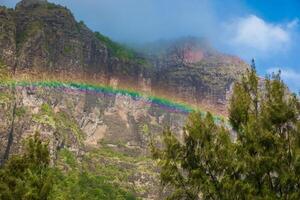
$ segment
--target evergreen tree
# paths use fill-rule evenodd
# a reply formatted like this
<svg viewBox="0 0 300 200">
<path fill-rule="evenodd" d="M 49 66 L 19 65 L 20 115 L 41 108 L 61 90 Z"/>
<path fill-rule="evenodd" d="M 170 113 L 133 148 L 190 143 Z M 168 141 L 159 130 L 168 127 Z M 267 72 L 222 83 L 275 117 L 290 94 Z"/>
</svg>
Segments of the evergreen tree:
<svg viewBox="0 0 300 200">
<path fill-rule="evenodd" d="M 164 132 L 163 148 L 158 148 L 152 143 L 152 150 L 154 158 L 156 158 L 161 169 L 161 181 L 164 186 L 171 187 L 173 192 L 168 199 L 300 199 L 300 124 L 299 120 L 300 114 L 300 103 L 296 96 L 289 93 L 280 77 L 280 73 L 265 78 L 264 83 L 260 85 L 253 60 L 252 66 L 240 82 L 235 84 L 234 91 L 230 104 L 229 122 L 233 130 L 229 130 L 221 124 L 215 124 L 213 117 L 208 113 L 204 118 L 198 113 L 193 113 L 189 118 L 184 130 L 184 141 L 179 141 L 170 130 Z M 232 133 L 237 137 L 231 137 Z"/>
<path fill-rule="evenodd" d="M 49 166 L 50 162 L 50 158 L 49 154 L 48 145 L 42 142 L 39 136 L 39 134 L 35 134 L 35 136 L 30 138 L 26 141 L 26 146 L 24 154 L 20 155 L 12 156 L 0 169 L 0 199 L 7 200 L 11 199 L 13 200 L 17 199 L 28 200 L 46 200 L 51 190 L 52 182 L 50 170 Z"/>
</svg>

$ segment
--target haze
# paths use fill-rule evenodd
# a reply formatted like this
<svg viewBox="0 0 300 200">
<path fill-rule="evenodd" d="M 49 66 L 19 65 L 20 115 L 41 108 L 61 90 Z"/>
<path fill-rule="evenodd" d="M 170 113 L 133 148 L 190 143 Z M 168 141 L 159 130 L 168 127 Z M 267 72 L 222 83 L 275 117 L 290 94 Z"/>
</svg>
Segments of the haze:
<svg viewBox="0 0 300 200">
<path fill-rule="evenodd" d="M 281 70 L 283 79 L 286 81 L 291 89 L 296 92 L 300 91 L 300 69 L 298 57 L 300 36 L 299 21 L 300 2 L 296 0 L 275 0 L 271 1 L 247 0 L 159 0 L 53 0 L 52 2 L 66 6 L 72 10 L 77 20 L 83 20 L 87 26 L 95 31 L 99 31 L 115 40 L 123 43 L 132 44 L 148 42 L 160 39 L 170 39 L 185 36 L 194 36 L 207 38 L 218 50 L 230 54 L 236 55 L 248 61 L 255 57 L 258 69 L 258 72 L 262 75 L 276 71 Z M 2 4 L 11 7 L 15 6 L 17 0 L 1 0 Z"/>
</svg>

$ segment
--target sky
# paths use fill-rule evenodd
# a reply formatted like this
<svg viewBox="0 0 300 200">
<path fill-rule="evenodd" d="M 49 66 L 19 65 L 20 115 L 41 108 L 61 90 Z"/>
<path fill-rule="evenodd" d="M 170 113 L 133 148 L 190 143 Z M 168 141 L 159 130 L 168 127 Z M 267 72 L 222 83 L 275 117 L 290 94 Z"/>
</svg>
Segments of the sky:
<svg viewBox="0 0 300 200">
<path fill-rule="evenodd" d="M 98 31 L 110 37 L 114 40 L 124 43 L 141 43 L 154 41 L 160 39 L 172 39 L 184 36 L 193 36 L 206 38 L 219 50 L 225 53 L 235 55 L 240 57 L 247 62 L 250 62 L 253 57 L 256 61 L 257 69 L 261 76 L 281 70 L 281 76 L 288 85 L 291 90 L 297 93 L 300 91 L 300 63 L 298 58 L 300 58 L 300 42 L 300 0 L 83 0 L 50 0 L 48 1 L 67 6 L 73 12 L 77 20 L 83 20 L 88 27 L 95 31 Z M 18 0 L 0 0 L 0 5 L 5 5 L 13 8 Z"/>
</svg>

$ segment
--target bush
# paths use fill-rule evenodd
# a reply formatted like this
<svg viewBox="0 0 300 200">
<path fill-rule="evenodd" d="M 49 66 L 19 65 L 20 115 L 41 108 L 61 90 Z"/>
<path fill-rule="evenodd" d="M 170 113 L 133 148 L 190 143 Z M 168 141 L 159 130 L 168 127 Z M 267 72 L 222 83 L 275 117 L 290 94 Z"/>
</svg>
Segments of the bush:
<svg viewBox="0 0 300 200">
<path fill-rule="evenodd" d="M 50 158 L 47 144 L 42 142 L 40 138 L 39 134 L 35 134 L 35 136 L 30 138 L 26 141 L 26 145 L 25 152 L 21 155 L 13 156 L 1 167 L 0 172 L 0 199 L 20 199 L 41 200 L 46 199 L 50 193 L 52 189 L 52 179 L 51 172 L 49 167 L 50 163 Z"/>
<path fill-rule="evenodd" d="M 98 39 L 106 45 L 113 55 L 114 56 L 115 56 L 126 61 L 127 61 L 131 60 L 135 58 L 135 53 L 131 50 L 126 47 L 123 46 L 115 42 L 114 42 L 109 38 L 99 33 L 100 32 L 95 32 L 95 35 L 97 39 Z"/>
</svg>

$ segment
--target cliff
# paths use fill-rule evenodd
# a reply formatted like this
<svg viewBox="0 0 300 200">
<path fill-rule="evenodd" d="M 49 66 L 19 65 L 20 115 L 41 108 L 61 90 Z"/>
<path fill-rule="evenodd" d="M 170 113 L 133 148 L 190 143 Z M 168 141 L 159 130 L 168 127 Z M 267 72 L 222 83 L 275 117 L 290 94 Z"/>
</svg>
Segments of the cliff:
<svg viewBox="0 0 300 200">
<path fill-rule="evenodd" d="M 184 38 L 153 47 L 149 45 L 143 50 L 132 50 L 111 40 L 100 33 L 91 31 L 83 22 L 77 22 L 70 10 L 62 6 L 53 4 L 43 0 L 22 0 L 13 10 L 0 6 L 0 65 L 1 83 L 10 82 L 26 80 L 40 81 L 44 79 L 79 82 L 87 82 L 108 85 L 113 88 L 128 87 L 147 95 L 158 95 L 173 100 L 183 101 L 192 105 L 199 106 L 204 110 L 210 110 L 226 115 L 228 93 L 233 82 L 240 78 L 240 74 L 244 72 L 248 66 L 238 58 L 220 53 L 198 38 Z M 22 151 L 22 142 L 24 138 L 38 131 L 49 144 L 53 165 L 57 165 L 68 171 L 73 167 L 67 164 L 68 155 L 72 155 L 79 164 L 98 176 L 105 176 L 108 182 L 131 191 L 138 197 L 145 199 L 161 199 L 166 191 L 159 191 L 157 172 L 153 162 L 149 157 L 148 143 L 151 137 L 159 140 L 161 132 L 168 126 L 182 138 L 182 130 L 187 114 L 168 111 L 154 104 L 147 104 L 141 99 L 135 99 L 125 94 L 107 95 L 93 95 L 84 90 L 79 93 L 67 93 L 58 88 L 54 89 L 49 87 L 37 88 L 30 86 L 0 85 L 0 161 L 2 162 L 13 154 Z"/>
<path fill-rule="evenodd" d="M 186 118 L 185 114 L 169 112 L 156 105 L 149 105 L 142 100 L 135 100 L 128 96 L 119 94 L 114 96 L 107 94 L 95 95 L 87 93 L 67 93 L 60 88 L 24 86 L 13 87 L 1 87 L 0 94 L 0 164 L 9 156 L 22 152 L 23 140 L 36 132 L 40 133 L 44 141 L 48 141 L 53 165 L 61 168 L 67 173 L 71 173 L 75 166 L 69 164 L 70 157 L 78 163 L 78 169 L 83 169 L 96 176 L 104 177 L 108 183 L 132 192 L 138 197 L 145 199 L 161 199 L 165 192 L 160 190 L 157 169 L 149 155 L 149 142 L 151 138 L 159 139 L 164 128 L 168 126 L 178 133 L 178 137 L 181 137 L 181 130 Z"/>
<path fill-rule="evenodd" d="M 219 53 L 207 44 L 199 39 L 190 37 L 172 41 L 161 47 L 160 50 L 152 48 L 152 52 L 161 52 L 151 58 L 142 52 L 138 53 L 112 41 L 99 33 L 95 33 L 88 29 L 83 22 L 77 22 L 71 12 L 67 8 L 44 1 L 24 0 L 17 4 L 15 10 L 2 7 L 0 11 L 1 30 L 0 41 L 0 58 L 17 73 L 39 74 L 40 71 L 67 77 L 75 77 L 82 79 L 94 80 L 101 83 L 121 86 L 125 85 L 140 90 L 146 90 L 158 95 L 172 96 L 176 99 L 214 109 L 218 112 L 226 113 L 226 95 L 231 85 L 248 66 L 238 58 Z"/>
</svg>

